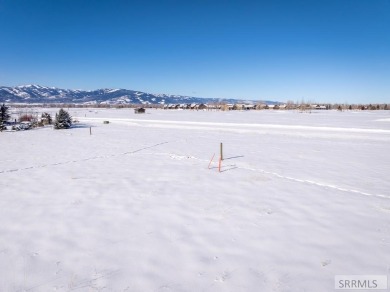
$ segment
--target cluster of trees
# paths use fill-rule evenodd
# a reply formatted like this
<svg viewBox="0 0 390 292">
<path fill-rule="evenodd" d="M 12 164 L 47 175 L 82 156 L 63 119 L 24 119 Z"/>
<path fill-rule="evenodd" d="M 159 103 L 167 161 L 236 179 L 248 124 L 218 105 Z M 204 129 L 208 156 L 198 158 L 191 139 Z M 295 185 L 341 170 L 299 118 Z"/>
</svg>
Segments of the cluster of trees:
<svg viewBox="0 0 390 292">
<path fill-rule="evenodd" d="M 390 108 L 390 103 L 389 105 L 387 104 L 336 104 L 334 105 L 330 105 L 330 109 L 349 110 L 389 110 Z"/>
<path fill-rule="evenodd" d="M 53 122 L 51 115 L 47 112 L 42 113 L 40 121 L 38 121 L 38 118 L 31 114 L 24 114 L 19 117 L 19 122 L 29 122 L 31 126 L 43 126 L 46 124 L 50 125 L 54 123 Z M 61 108 L 55 117 L 54 124 L 54 129 L 69 129 L 72 125 L 72 118 L 68 112 Z M 0 131 L 6 130 L 6 126 L 11 117 L 9 112 L 9 108 L 4 103 L 0 107 Z M 16 118 L 15 121 L 16 123 Z"/>
</svg>

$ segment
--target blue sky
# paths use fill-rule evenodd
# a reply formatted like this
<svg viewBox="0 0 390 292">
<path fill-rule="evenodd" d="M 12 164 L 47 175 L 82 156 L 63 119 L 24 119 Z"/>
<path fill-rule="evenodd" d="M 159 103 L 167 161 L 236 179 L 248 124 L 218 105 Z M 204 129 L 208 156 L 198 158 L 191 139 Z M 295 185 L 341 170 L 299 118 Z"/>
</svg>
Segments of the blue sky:
<svg viewBox="0 0 390 292">
<path fill-rule="evenodd" d="M 164 1 L 21 0 L 0 0 L 0 85 L 11 86 L 23 84 L 36 84 L 76 89 L 125 88 L 149 92 L 223 98 L 264 99 L 281 101 L 346 102 L 351 103 L 390 102 L 390 0 L 334 0 L 218 1 Z"/>
</svg>

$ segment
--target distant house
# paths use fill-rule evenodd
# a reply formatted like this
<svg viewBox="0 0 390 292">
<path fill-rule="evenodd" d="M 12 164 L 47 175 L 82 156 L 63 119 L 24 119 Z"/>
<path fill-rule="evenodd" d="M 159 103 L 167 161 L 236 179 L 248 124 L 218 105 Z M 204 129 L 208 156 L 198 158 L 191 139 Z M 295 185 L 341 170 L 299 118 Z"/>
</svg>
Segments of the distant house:
<svg viewBox="0 0 390 292">
<path fill-rule="evenodd" d="M 164 109 L 175 109 L 176 107 L 176 105 L 174 104 L 165 104 L 164 107 Z"/>
<path fill-rule="evenodd" d="M 200 110 L 207 109 L 207 105 L 202 103 L 203 104 L 198 104 L 196 107 L 196 109 Z"/>
<path fill-rule="evenodd" d="M 234 110 L 243 110 L 244 109 L 244 105 L 242 104 L 234 104 L 233 109 Z"/>
<path fill-rule="evenodd" d="M 234 106 L 233 104 L 226 104 L 225 107 L 227 110 L 233 110 Z"/>
<path fill-rule="evenodd" d="M 207 104 L 207 109 L 210 110 L 216 110 L 221 108 L 221 105 L 215 104 Z"/>
<path fill-rule="evenodd" d="M 135 114 L 144 114 L 145 112 L 145 108 L 141 108 L 143 107 L 139 108 L 135 108 L 134 110 Z"/>
<path fill-rule="evenodd" d="M 221 110 L 224 111 L 228 111 L 229 109 L 227 105 L 226 104 L 222 104 L 220 107 Z"/>
<path fill-rule="evenodd" d="M 310 105 L 311 109 L 320 110 L 326 110 L 327 109 L 325 105 L 320 105 L 316 104 L 318 105 Z"/>
<path fill-rule="evenodd" d="M 254 110 L 256 107 L 256 105 L 250 104 L 245 104 L 244 106 L 243 104 L 243 109 L 246 110 Z"/>
<path fill-rule="evenodd" d="M 286 109 L 288 110 L 297 109 L 298 106 L 297 105 L 290 102 L 291 103 L 287 103 L 286 105 Z"/>
</svg>

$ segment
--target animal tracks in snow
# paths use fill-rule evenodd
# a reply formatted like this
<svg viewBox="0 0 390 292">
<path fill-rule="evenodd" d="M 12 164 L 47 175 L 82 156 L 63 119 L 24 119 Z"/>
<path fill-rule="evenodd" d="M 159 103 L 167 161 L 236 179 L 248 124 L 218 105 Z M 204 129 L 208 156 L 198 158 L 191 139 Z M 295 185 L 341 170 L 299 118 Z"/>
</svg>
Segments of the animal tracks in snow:
<svg viewBox="0 0 390 292">
<path fill-rule="evenodd" d="M 344 192 L 346 192 L 358 194 L 366 196 L 371 196 L 383 198 L 390 199 L 390 196 L 388 196 L 381 194 L 374 194 L 361 191 L 352 189 L 349 189 L 341 187 L 335 185 L 327 184 L 310 180 L 300 179 L 288 176 L 286 176 L 273 172 L 267 171 L 262 169 L 258 169 L 249 167 L 238 167 L 239 169 L 243 169 L 252 171 L 259 172 L 274 176 L 278 178 L 292 181 L 300 183 L 310 184 L 318 186 L 332 189 Z"/>
<path fill-rule="evenodd" d="M 132 151 L 116 154 L 104 155 L 100 155 L 81 159 L 75 160 L 71 160 L 62 162 L 58 162 L 49 164 L 44 164 L 35 166 L 31 166 L 22 168 L 17 168 L 5 170 L 0 171 L 0 174 L 16 172 L 29 170 L 43 168 L 50 166 L 55 166 L 86 161 L 100 159 L 115 157 L 125 155 L 134 154 L 138 152 L 152 148 L 169 143 L 170 142 L 163 142 L 152 145 L 140 148 Z"/>
<path fill-rule="evenodd" d="M 196 158 L 192 156 L 188 156 L 178 155 L 172 154 L 171 153 L 170 158 L 176 160 L 191 159 L 196 159 Z"/>
</svg>

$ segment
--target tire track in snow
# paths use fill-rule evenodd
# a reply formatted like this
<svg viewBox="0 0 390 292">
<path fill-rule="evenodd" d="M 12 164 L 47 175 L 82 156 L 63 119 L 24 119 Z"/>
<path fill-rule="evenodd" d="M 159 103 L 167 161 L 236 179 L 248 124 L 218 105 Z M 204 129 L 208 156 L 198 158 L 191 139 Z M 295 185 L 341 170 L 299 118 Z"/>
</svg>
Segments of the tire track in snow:
<svg viewBox="0 0 390 292">
<path fill-rule="evenodd" d="M 165 141 L 167 142 L 163 142 L 141 148 L 131 151 L 121 153 L 117 154 L 103 155 L 95 156 L 87 158 L 77 160 L 73 160 L 48 164 L 44 164 L 36 166 L 30 166 L 28 167 L 11 169 L 0 171 L 0 174 L 16 172 L 29 170 L 43 168 L 50 166 L 66 165 L 67 164 L 98 159 L 115 157 L 119 156 L 124 155 L 134 154 L 141 151 L 160 146 L 171 142 Z"/>
<path fill-rule="evenodd" d="M 146 125 L 160 127 L 167 127 L 174 126 L 182 128 L 200 127 L 203 129 L 207 128 L 212 129 L 218 127 L 224 128 L 255 129 L 263 129 L 286 130 L 296 130 L 320 132 L 349 133 L 372 134 L 390 135 L 390 130 L 375 128 L 361 128 L 345 127 L 323 126 L 293 125 L 268 124 L 266 123 L 245 123 L 223 122 L 209 122 L 169 120 L 156 120 L 152 119 L 148 120 L 144 119 L 118 118 L 110 118 L 110 120 L 129 124 L 137 126 L 142 125 Z M 80 118 L 80 120 L 87 121 L 103 121 L 109 118 Z"/>
</svg>

